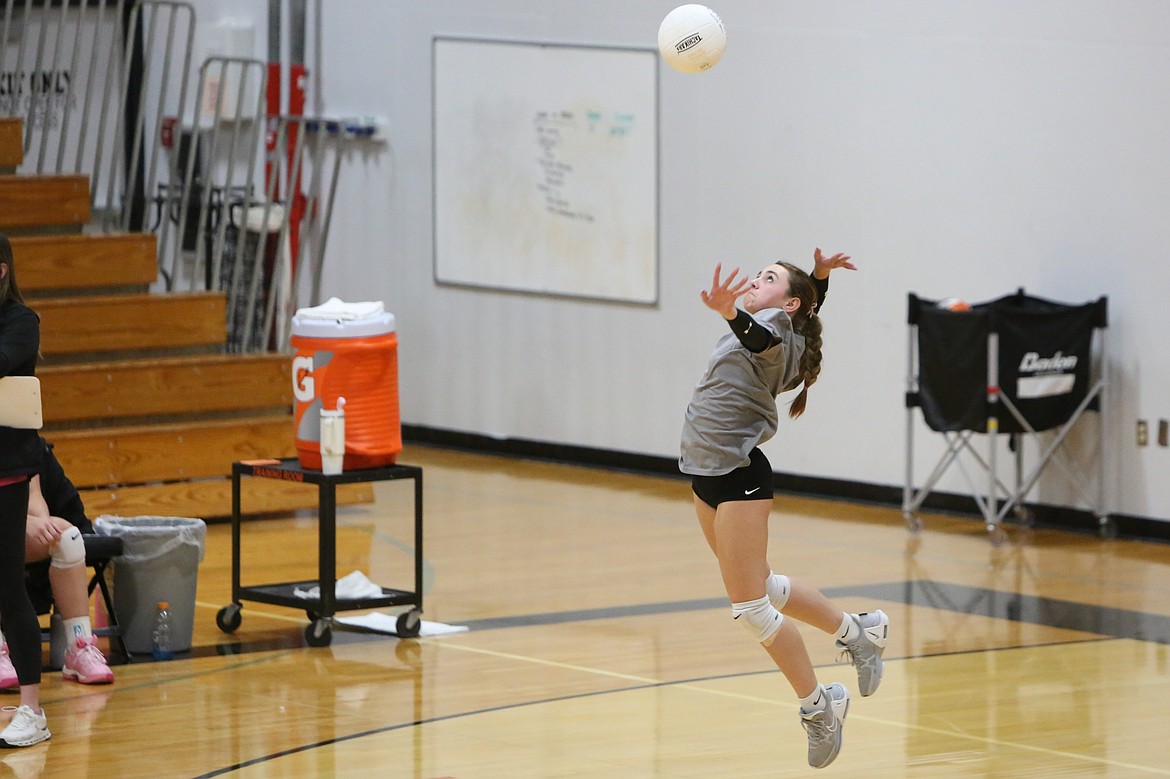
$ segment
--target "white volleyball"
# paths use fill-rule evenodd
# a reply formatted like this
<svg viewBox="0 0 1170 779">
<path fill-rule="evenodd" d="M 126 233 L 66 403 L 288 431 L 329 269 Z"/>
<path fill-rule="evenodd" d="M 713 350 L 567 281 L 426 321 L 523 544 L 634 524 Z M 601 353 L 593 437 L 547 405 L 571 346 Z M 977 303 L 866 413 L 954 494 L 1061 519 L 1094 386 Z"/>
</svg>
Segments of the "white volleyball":
<svg viewBox="0 0 1170 779">
<path fill-rule="evenodd" d="M 661 23 L 658 34 L 658 45 L 663 58 L 675 69 L 684 73 L 698 73 L 708 70 L 716 64 L 723 54 L 726 46 L 726 34 L 721 20 L 717 14 L 708 7 L 697 4 L 686 4 L 673 9 Z"/>
</svg>

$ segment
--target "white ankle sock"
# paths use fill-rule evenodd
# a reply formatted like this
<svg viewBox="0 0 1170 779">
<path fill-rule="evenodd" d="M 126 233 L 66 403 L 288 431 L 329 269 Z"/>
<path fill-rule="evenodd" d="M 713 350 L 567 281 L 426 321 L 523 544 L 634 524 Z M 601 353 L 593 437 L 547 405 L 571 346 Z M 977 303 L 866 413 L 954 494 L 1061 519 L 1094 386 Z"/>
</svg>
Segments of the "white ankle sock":
<svg viewBox="0 0 1170 779">
<path fill-rule="evenodd" d="M 800 699 L 800 705 L 802 710 L 806 712 L 827 708 L 827 695 L 823 686 L 820 683 L 809 696 Z"/>
<path fill-rule="evenodd" d="M 92 627 L 88 615 L 76 618 L 64 619 L 63 622 L 68 648 L 72 650 L 76 649 L 77 639 L 80 638 L 88 639 L 92 634 Z"/>
<path fill-rule="evenodd" d="M 860 627 L 851 614 L 845 612 L 841 625 L 836 633 L 836 637 L 839 641 L 848 642 L 857 639 L 861 632 Z"/>
</svg>

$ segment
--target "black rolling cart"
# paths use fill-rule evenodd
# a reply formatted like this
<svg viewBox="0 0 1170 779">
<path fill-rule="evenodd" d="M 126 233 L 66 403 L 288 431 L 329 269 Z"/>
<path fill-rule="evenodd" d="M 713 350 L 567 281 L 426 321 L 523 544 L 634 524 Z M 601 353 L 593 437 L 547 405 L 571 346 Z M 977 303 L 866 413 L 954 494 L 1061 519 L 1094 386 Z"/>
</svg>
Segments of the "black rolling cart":
<svg viewBox="0 0 1170 779">
<path fill-rule="evenodd" d="M 327 475 L 318 470 L 304 469 L 296 458 L 234 462 L 232 468 L 232 602 L 217 613 L 216 621 L 219 629 L 230 634 L 241 625 L 241 602 L 247 600 L 305 610 L 310 622 L 304 633 L 309 646 L 326 646 L 331 643 L 335 614 L 340 611 L 378 608 L 390 606 L 412 606 L 397 618 L 396 633 L 401 637 L 416 637 L 419 633 L 422 609 L 423 538 L 422 469 L 416 466 L 398 465 L 345 471 L 335 475 Z M 337 598 L 336 593 L 336 487 L 342 484 L 387 481 L 409 479 L 414 483 L 414 592 L 383 588 L 381 596 L 357 598 Z M 312 580 L 241 587 L 241 476 L 273 479 L 318 485 L 319 495 L 318 552 L 318 580 Z M 294 595 L 294 589 L 319 586 L 319 598 L 305 598 Z"/>
</svg>

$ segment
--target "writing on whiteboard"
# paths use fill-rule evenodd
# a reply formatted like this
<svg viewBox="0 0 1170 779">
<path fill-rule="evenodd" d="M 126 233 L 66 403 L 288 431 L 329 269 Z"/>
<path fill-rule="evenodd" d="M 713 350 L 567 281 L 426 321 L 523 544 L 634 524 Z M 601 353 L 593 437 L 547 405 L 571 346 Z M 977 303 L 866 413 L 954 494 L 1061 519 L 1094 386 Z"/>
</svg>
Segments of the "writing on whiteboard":
<svg viewBox="0 0 1170 779">
<path fill-rule="evenodd" d="M 590 153 L 596 153 L 598 144 L 612 143 L 628 137 L 634 128 L 634 114 L 628 113 L 587 110 L 581 118 L 572 110 L 537 110 L 533 122 L 538 150 L 537 162 L 540 172 L 536 186 L 544 198 L 545 210 L 551 214 L 588 223 L 594 222 L 596 218 L 592 212 L 573 201 L 572 194 L 572 177 L 575 169 L 574 152 L 589 146 Z"/>
</svg>

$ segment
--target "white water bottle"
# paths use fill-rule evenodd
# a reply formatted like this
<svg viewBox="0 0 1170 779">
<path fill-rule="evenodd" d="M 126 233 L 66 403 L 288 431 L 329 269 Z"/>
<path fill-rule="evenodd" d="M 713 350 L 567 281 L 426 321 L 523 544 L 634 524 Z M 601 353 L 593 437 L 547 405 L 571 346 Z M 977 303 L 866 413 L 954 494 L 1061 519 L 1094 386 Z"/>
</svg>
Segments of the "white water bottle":
<svg viewBox="0 0 1170 779">
<path fill-rule="evenodd" d="M 332 410 L 320 409 L 320 450 L 322 461 L 322 473 L 329 475 L 342 474 L 345 449 L 345 423 L 344 406 L 346 402 L 345 397 L 338 397 L 336 409 Z"/>
<path fill-rule="evenodd" d="M 156 620 L 152 638 L 152 655 L 155 660 L 171 660 L 173 656 L 171 641 L 171 623 L 168 601 L 158 601 L 157 606 Z"/>
</svg>

